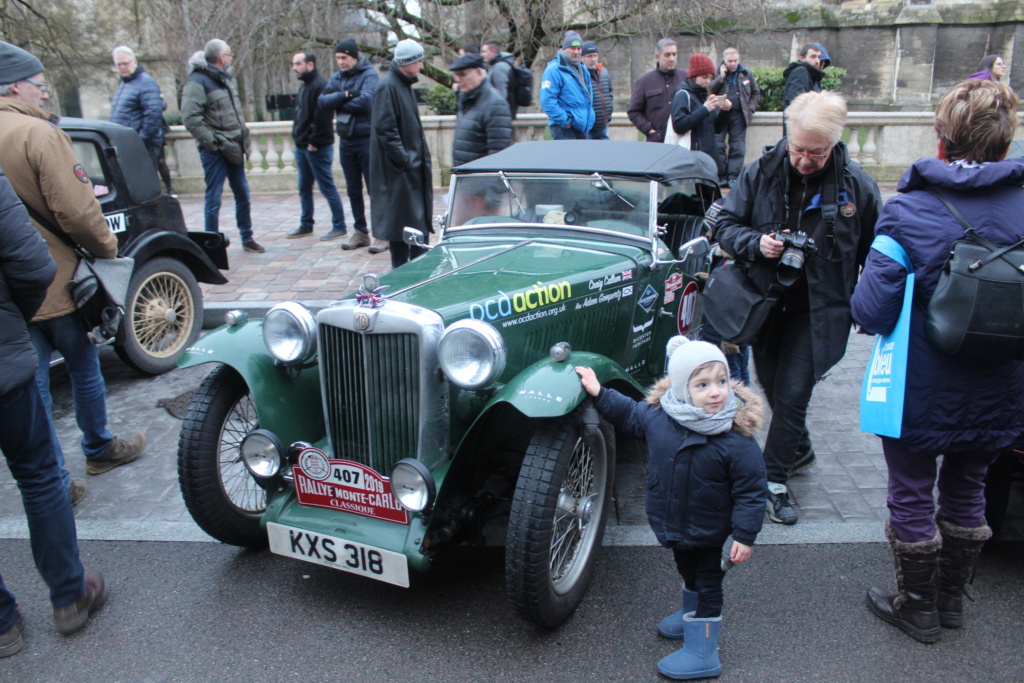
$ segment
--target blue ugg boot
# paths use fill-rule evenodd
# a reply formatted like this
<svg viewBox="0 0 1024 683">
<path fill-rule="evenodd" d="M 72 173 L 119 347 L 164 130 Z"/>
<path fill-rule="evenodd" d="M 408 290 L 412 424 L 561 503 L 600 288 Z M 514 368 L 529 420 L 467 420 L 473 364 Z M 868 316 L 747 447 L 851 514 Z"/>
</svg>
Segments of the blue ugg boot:
<svg viewBox="0 0 1024 683">
<path fill-rule="evenodd" d="M 682 589 L 682 609 L 679 611 L 661 620 L 658 626 L 658 633 L 666 638 L 673 639 L 684 639 L 683 615 L 696 611 L 698 604 L 698 593 L 687 590 L 684 585 Z"/>
<path fill-rule="evenodd" d="M 713 677 L 720 675 L 721 669 L 717 646 L 721 627 L 722 617 L 696 618 L 693 613 L 687 613 L 683 618 L 685 644 L 683 648 L 663 658 L 658 665 L 659 672 L 666 677 L 678 680 Z"/>
</svg>

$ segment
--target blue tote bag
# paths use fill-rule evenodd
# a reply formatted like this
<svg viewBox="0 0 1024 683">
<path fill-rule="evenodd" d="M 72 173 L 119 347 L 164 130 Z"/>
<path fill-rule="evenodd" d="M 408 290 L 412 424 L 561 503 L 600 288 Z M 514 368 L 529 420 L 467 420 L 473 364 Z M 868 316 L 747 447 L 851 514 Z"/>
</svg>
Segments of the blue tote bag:
<svg viewBox="0 0 1024 683">
<path fill-rule="evenodd" d="M 900 315 L 894 329 L 887 335 L 878 335 L 863 380 L 860 403 L 860 429 L 881 436 L 899 438 L 901 434 L 910 326 L 910 320 L 915 278 L 912 265 L 903 248 L 891 237 L 880 235 L 875 237 L 871 248 L 901 264 L 907 272 L 903 303 Z"/>
</svg>

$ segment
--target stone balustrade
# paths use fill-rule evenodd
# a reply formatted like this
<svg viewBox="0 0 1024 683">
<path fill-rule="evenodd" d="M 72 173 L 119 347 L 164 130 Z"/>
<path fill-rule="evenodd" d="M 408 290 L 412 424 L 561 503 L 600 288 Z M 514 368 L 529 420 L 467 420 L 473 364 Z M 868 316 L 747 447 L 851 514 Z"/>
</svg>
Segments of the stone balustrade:
<svg viewBox="0 0 1024 683">
<path fill-rule="evenodd" d="M 934 118 L 932 112 L 852 112 L 848 118 L 846 139 L 850 154 L 880 181 L 896 181 L 911 163 L 921 157 L 935 154 Z M 295 191 L 297 177 L 290 121 L 251 123 L 250 128 L 253 141 L 248 172 L 249 185 L 254 192 Z M 204 189 L 203 172 L 196 145 L 183 126 L 174 126 L 168 136 L 168 164 L 179 192 L 188 194 L 202 193 Z M 431 151 L 435 186 L 446 186 L 450 175 L 455 116 L 424 115 L 422 119 L 426 138 Z M 776 112 L 756 113 L 747 135 L 747 163 L 757 158 L 764 146 L 774 144 L 782 136 L 782 115 Z M 517 142 L 544 139 L 548 119 L 542 114 L 520 114 L 515 122 Z M 610 126 L 610 138 L 618 140 L 637 140 L 642 138 L 623 113 L 615 113 Z M 345 182 L 335 153 L 333 167 L 340 188 Z M 1018 127 L 1017 139 L 1024 139 L 1024 132 Z"/>
</svg>

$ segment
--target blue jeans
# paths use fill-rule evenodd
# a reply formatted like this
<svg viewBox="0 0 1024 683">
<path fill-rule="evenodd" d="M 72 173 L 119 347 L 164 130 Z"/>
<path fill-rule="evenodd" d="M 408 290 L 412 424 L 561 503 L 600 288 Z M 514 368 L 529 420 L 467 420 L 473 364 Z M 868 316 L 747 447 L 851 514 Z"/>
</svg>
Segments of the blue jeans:
<svg viewBox="0 0 1024 683">
<path fill-rule="evenodd" d="M 312 228 L 314 224 L 313 183 L 315 179 L 321 194 L 327 201 L 332 215 L 332 229 L 344 232 L 346 229 L 344 209 L 332 175 L 331 165 L 333 160 L 333 145 L 328 145 L 313 151 L 300 147 L 295 147 L 295 159 L 298 172 L 298 188 L 301 209 L 300 226 Z"/>
<path fill-rule="evenodd" d="M 339 160 L 343 170 L 346 184 L 346 189 L 352 211 L 355 230 L 366 233 L 368 232 L 363 191 L 363 177 L 369 183 L 369 173 L 370 155 L 369 140 L 352 142 L 342 139 L 339 143 Z"/>
<path fill-rule="evenodd" d="M 250 215 L 250 193 L 245 174 L 245 164 L 232 164 L 220 153 L 200 148 L 200 156 L 204 170 L 206 183 L 205 202 L 205 232 L 219 232 L 219 214 L 221 205 L 224 182 L 226 178 L 235 197 L 236 221 L 243 243 L 253 241 L 251 216 Z"/>
<path fill-rule="evenodd" d="M 572 128 L 568 128 L 560 126 L 552 126 L 548 125 L 552 140 L 573 140 L 578 139 L 583 140 L 588 139 L 587 133 Z"/>
<path fill-rule="evenodd" d="M 18 484 L 27 518 L 33 555 L 38 572 L 50 590 L 50 600 L 55 608 L 67 607 L 81 597 L 85 589 L 84 570 L 80 561 L 75 522 L 68 492 L 59 475 L 51 420 L 34 381 L 29 381 L 19 387 L 0 395 L 0 446 L 12 475 Z M 8 591 L 0 576 L 0 634 L 9 631 L 16 621 L 16 597 Z"/>
<path fill-rule="evenodd" d="M 52 399 L 49 388 L 50 380 L 50 358 L 53 349 L 57 349 L 63 357 L 71 382 L 77 424 L 82 433 L 81 446 L 86 459 L 99 457 L 114 438 L 107 428 L 107 415 L 105 401 L 105 385 L 99 363 L 97 347 L 88 340 L 85 324 L 77 314 L 71 313 L 57 318 L 31 323 L 29 327 L 30 336 L 39 360 L 39 366 L 35 378 L 35 382 L 48 415 L 52 407 Z M 58 440 L 54 434 L 55 448 L 60 475 L 66 489 L 70 482 L 70 476 L 65 467 L 65 459 Z"/>
<path fill-rule="evenodd" d="M 609 128 L 610 127 L 606 126 L 602 129 L 593 128 L 588 135 L 588 139 L 595 140 L 609 140 Z"/>
</svg>

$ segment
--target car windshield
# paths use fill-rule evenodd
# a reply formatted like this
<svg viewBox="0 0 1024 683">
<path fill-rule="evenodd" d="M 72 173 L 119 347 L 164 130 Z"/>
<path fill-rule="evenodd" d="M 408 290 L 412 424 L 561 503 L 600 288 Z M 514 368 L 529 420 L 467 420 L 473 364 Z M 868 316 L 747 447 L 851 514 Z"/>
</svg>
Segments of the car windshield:
<svg viewBox="0 0 1024 683">
<path fill-rule="evenodd" d="M 632 235 L 647 236 L 651 226 L 649 181 L 621 179 L 595 174 L 591 176 L 550 176 L 532 175 L 528 177 L 494 174 L 455 176 L 452 193 L 449 226 L 458 226 L 516 222 L 582 226 L 605 229 Z"/>
</svg>

